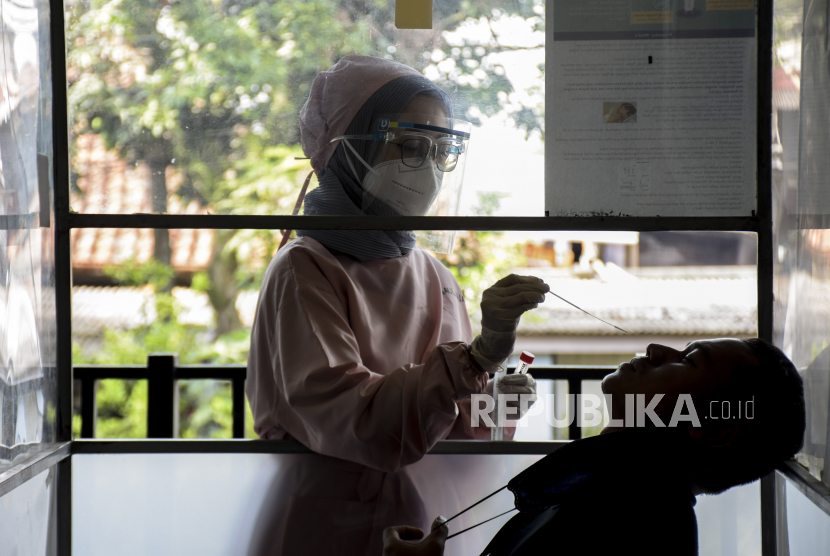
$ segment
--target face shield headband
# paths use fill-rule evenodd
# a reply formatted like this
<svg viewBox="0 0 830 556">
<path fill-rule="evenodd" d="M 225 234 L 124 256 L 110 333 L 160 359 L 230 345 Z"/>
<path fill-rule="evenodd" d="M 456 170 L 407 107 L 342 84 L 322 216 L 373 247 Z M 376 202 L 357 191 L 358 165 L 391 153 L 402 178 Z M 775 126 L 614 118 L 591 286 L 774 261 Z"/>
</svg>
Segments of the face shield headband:
<svg viewBox="0 0 830 556">
<path fill-rule="evenodd" d="M 435 132 L 455 136 L 468 141 L 470 137 L 470 132 L 465 132 L 459 129 L 451 129 L 443 127 L 425 124 L 421 124 L 410 122 L 403 122 L 393 121 L 383 118 L 379 122 L 379 131 L 387 131 L 391 129 L 411 129 Z"/>
<path fill-rule="evenodd" d="M 378 212 L 370 207 L 376 203 L 404 216 L 458 216 L 465 160 L 472 124 L 434 114 L 413 114 L 403 113 L 394 118 L 381 116 L 377 121 L 376 132 L 367 134 L 347 134 L 333 138 L 332 142 L 341 141 L 349 154 L 345 158 L 353 176 L 358 177 L 362 174 L 359 207 L 367 213 Z M 452 253 L 455 231 L 424 230 L 415 232 L 421 246 L 437 253 Z M 368 150 L 355 145 L 354 141 L 368 141 L 374 144 L 369 150 L 371 163 L 360 154 Z M 361 165 L 367 169 L 362 172 L 357 171 Z M 351 158 L 359 162 L 357 169 Z"/>
</svg>

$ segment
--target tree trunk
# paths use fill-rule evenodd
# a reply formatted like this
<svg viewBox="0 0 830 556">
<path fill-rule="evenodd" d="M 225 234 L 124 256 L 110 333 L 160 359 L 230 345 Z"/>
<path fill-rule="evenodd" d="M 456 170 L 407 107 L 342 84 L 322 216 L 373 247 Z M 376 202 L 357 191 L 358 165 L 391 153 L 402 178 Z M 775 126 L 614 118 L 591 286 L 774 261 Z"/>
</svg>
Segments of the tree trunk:
<svg viewBox="0 0 830 556">
<path fill-rule="evenodd" d="M 236 231 L 232 230 L 216 230 L 214 239 L 212 259 L 208 272 L 210 280 L 210 286 L 208 290 L 209 299 L 216 312 L 216 330 L 217 336 L 227 333 L 242 327 L 242 325 L 235 307 L 235 303 L 239 290 L 235 275 L 238 264 L 235 250 L 224 251 L 224 247 Z"/>
</svg>

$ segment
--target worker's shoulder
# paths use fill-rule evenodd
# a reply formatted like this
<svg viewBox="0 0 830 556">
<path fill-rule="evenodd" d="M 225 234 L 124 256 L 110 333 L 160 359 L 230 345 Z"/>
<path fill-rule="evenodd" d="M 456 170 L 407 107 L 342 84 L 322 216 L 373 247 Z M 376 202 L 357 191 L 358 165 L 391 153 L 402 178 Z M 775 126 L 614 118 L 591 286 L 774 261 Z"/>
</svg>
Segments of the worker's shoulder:
<svg viewBox="0 0 830 556">
<path fill-rule="evenodd" d="M 276 253 L 273 258 L 271 264 L 278 265 L 285 264 L 289 262 L 294 263 L 304 261 L 330 259 L 334 258 L 330 251 L 316 240 L 310 237 L 305 236 L 301 236 L 289 242 Z"/>
<path fill-rule="evenodd" d="M 450 270 L 440 261 L 428 251 L 417 246 L 411 253 L 410 256 L 415 264 L 432 269 L 436 273 L 443 279 L 451 279 L 455 282 L 455 278 Z"/>
<path fill-rule="evenodd" d="M 298 272 L 309 278 L 316 273 L 323 273 L 322 269 L 327 266 L 336 265 L 336 261 L 331 253 L 322 245 L 312 238 L 303 236 L 293 240 L 277 251 L 271 261 L 265 273 L 264 281 L 268 281 L 294 274 Z"/>
</svg>

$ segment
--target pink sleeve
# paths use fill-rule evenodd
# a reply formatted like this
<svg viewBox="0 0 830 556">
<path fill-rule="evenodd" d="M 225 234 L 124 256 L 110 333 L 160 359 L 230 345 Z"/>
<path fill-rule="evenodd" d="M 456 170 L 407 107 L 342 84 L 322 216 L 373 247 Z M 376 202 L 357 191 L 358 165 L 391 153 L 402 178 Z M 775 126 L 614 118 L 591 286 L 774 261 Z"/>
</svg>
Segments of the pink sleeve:
<svg viewBox="0 0 830 556">
<path fill-rule="evenodd" d="M 294 275 L 292 256 L 281 264 L 276 277 L 261 294 L 257 320 L 279 325 L 253 329 L 253 343 L 268 342 L 276 390 L 272 395 L 281 398 L 272 408 L 277 411 L 276 420 L 292 436 L 316 452 L 356 462 L 384 471 L 394 471 L 418 460 L 454 426 L 458 412 L 457 403 L 485 389 L 487 375 L 472 365 L 466 343 L 456 342 L 438 345 L 423 365 L 408 364 L 381 375 L 362 365 L 357 341 L 349 325 L 348 310 L 317 266 L 303 263 L 301 283 Z M 263 331 L 271 337 L 262 338 Z"/>
</svg>

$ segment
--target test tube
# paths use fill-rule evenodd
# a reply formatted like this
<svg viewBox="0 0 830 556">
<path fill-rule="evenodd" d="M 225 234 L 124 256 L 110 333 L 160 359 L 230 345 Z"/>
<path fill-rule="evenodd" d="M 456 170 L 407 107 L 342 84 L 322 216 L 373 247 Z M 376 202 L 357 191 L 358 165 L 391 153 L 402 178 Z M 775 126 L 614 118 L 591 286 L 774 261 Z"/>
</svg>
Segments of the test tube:
<svg viewBox="0 0 830 556">
<path fill-rule="evenodd" d="M 516 368 L 515 372 L 518 374 L 524 374 L 528 372 L 530 366 L 533 362 L 535 360 L 535 356 L 531 353 L 527 351 L 523 351 L 520 356 L 520 360 L 519 364 Z"/>
<path fill-rule="evenodd" d="M 494 375 L 493 394 L 493 398 L 495 402 L 495 406 L 493 412 L 493 422 L 495 426 L 491 430 L 491 440 L 495 441 L 499 441 L 503 440 L 503 427 L 500 423 L 499 408 L 499 382 L 506 374 L 506 368 L 502 367 L 500 371 L 496 372 Z"/>
<path fill-rule="evenodd" d="M 493 420 L 495 427 L 491 429 L 491 440 L 503 440 L 503 427 L 500 422 L 499 415 L 499 388 L 498 386 L 500 379 L 507 375 L 504 369 L 494 374 L 494 381 L 493 396 L 496 403 L 493 412 Z M 535 357 L 531 352 L 523 351 L 520 356 L 520 360 L 514 372 L 516 374 L 526 374 Z"/>
</svg>

